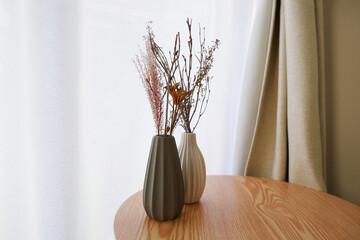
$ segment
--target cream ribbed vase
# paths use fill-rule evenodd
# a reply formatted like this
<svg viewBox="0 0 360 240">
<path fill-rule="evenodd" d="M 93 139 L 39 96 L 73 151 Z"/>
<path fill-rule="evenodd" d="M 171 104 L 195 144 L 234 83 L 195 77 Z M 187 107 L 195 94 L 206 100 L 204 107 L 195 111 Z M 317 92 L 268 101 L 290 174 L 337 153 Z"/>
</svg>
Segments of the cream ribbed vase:
<svg viewBox="0 0 360 240">
<path fill-rule="evenodd" d="M 179 146 L 179 154 L 181 165 L 184 183 L 185 197 L 185 203 L 188 204 L 194 203 L 199 201 L 203 193 L 205 187 L 206 179 L 206 171 L 204 159 L 202 154 L 197 144 L 196 139 L 196 133 L 182 133 L 181 142 Z"/>
</svg>

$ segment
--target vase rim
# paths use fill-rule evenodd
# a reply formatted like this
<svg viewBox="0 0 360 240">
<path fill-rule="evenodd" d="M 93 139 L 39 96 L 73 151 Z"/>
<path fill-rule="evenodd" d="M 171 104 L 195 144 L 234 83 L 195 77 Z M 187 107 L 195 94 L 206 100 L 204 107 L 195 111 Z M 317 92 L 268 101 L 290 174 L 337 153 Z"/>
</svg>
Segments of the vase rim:
<svg viewBox="0 0 360 240">
<path fill-rule="evenodd" d="M 191 133 L 187 132 L 183 132 L 183 134 L 192 135 L 196 135 L 196 133 L 192 132 Z"/>
<path fill-rule="evenodd" d="M 154 137 L 161 138 L 172 138 L 175 136 L 171 135 L 154 135 Z"/>
</svg>

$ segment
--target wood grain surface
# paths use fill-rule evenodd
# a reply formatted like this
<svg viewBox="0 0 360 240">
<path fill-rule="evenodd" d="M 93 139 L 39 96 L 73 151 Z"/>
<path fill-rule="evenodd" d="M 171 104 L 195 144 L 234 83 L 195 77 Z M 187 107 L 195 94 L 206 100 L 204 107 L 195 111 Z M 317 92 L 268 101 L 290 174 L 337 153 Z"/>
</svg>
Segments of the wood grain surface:
<svg viewBox="0 0 360 240">
<path fill-rule="evenodd" d="M 301 186 L 284 182 L 254 177 L 232 176 L 207 176 L 205 191 L 199 203 L 189 205 L 185 205 L 179 218 L 165 222 L 158 222 L 147 217 L 142 205 L 142 191 L 137 192 L 122 204 L 117 213 L 114 222 L 114 232 L 117 240 L 126 239 L 266 239 L 360 239 L 360 207 L 332 195 Z"/>
</svg>

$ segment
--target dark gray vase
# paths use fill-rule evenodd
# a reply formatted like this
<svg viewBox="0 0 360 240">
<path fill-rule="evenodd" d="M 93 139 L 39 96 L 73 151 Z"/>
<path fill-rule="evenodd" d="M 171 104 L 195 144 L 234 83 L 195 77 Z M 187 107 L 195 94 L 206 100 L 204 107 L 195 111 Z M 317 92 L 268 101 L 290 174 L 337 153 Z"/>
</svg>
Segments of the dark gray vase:
<svg viewBox="0 0 360 240">
<path fill-rule="evenodd" d="M 143 204 L 146 212 L 149 217 L 159 221 L 164 221 L 171 220 L 179 216 L 184 205 L 184 186 L 181 168 L 175 138 L 172 136 L 154 136 L 152 140 L 144 183 L 143 194 Z"/>
</svg>

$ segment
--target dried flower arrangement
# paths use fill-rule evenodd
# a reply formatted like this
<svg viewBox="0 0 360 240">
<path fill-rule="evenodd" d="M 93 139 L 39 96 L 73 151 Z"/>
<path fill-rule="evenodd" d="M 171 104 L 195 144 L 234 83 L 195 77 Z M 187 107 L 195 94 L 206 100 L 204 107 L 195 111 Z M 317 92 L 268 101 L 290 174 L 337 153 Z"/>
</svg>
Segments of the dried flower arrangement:
<svg viewBox="0 0 360 240">
<path fill-rule="evenodd" d="M 187 43 L 189 52 L 187 57 L 180 54 L 180 32 L 176 34 L 173 52 L 169 51 L 169 59 L 167 58 L 162 49 L 155 41 L 155 36 L 150 26 L 147 26 L 147 34 L 144 38 L 146 48 L 146 52 L 140 51 L 140 55 L 136 55 L 134 62 L 141 78 L 150 102 L 153 116 L 158 135 L 171 135 L 179 122 L 186 132 L 193 132 L 197 125 L 199 120 L 206 110 L 210 93 L 209 82 L 212 77 L 208 74 L 213 65 L 213 53 L 219 46 L 220 42 L 217 38 L 211 47 L 205 47 L 205 27 L 203 30 L 203 35 L 200 27 L 199 31 L 200 49 L 198 53 L 194 55 L 198 61 L 197 72 L 192 76 L 193 62 L 193 42 L 191 30 L 192 26 L 191 22 L 188 18 L 186 22 L 188 27 L 189 37 Z M 196 114 L 197 120 L 195 126 L 191 128 L 191 122 Z M 178 72 L 178 77 L 174 76 Z"/>
</svg>

